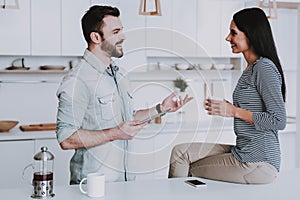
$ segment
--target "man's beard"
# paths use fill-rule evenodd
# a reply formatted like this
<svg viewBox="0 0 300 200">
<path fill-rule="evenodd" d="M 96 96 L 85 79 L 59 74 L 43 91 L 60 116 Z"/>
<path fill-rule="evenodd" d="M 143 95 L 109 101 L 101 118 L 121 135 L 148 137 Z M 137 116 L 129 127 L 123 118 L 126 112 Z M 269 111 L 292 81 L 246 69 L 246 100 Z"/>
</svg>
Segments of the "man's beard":
<svg viewBox="0 0 300 200">
<path fill-rule="evenodd" d="M 121 43 L 123 42 L 121 41 L 122 42 L 118 42 L 114 45 L 113 45 L 108 41 L 104 39 L 102 42 L 101 49 L 109 54 L 110 54 L 111 57 L 120 58 L 123 56 L 123 52 L 122 49 L 119 50 L 118 51 L 116 46 Z"/>
</svg>

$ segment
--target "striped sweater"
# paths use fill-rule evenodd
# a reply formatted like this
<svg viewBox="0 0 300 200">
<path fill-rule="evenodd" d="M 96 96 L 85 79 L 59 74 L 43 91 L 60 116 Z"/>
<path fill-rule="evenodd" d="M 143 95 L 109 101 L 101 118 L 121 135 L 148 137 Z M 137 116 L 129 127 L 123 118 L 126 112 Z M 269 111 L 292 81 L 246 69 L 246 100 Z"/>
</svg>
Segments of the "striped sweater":
<svg viewBox="0 0 300 200">
<path fill-rule="evenodd" d="M 233 94 L 233 104 L 236 106 L 253 112 L 253 117 L 254 125 L 237 118 L 234 119 L 234 130 L 237 137 L 236 142 L 236 146 L 232 147 L 232 152 L 236 159 L 242 162 L 266 162 L 272 164 L 279 172 L 280 166 L 280 146 L 278 136 L 278 130 L 284 129 L 286 124 L 286 112 L 281 90 L 282 81 L 281 76 L 273 62 L 266 58 L 261 57 L 247 70 L 245 70 L 239 79 Z"/>
</svg>

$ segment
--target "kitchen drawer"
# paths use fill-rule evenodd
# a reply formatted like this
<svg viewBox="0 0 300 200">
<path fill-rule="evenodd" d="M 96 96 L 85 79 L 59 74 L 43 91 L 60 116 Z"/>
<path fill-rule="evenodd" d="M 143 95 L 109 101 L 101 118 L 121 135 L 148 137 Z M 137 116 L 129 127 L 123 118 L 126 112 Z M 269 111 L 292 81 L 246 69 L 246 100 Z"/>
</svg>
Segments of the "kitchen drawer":
<svg viewBox="0 0 300 200">
<path fill-rule="evenodd" d="M 20 187 L 29 186 L 31 182 L 32 177 L 30 176 L 29 169 L 25 180 L 22 179 L 22 174 L 24 167 L 33 162 L 34 150 L 34 140 L 24 140 L 22 141 L 0 141 L 0 157 L 1 161 L 0 170 L 0 177 L 1 179 L 0 184 L 0 188 L 16 188 Z"/>
</svg>

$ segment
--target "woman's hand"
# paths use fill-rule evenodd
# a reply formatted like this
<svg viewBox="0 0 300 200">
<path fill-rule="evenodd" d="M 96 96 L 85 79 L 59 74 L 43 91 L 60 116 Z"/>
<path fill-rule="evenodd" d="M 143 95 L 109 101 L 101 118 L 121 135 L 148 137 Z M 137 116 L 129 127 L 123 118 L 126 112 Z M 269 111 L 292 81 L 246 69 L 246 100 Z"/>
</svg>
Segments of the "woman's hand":
<svg viewBox="0 0 300 200">
<path fill-rule="evenodd" d="M 209 115 L 216 115 L 226 117 L 234 117 L 235 115 L 235 106 L 231 104 L 231 103 L 226 100 L 220 100 L 206 99 L 205 102 L 205 110 L 207 110 Z"/>
<path fill-rule="evenodd" d="M 163 100 L 161 104 L 161 108 L 162 112 L 164 112 L 168 110 L 170 110 L 170 112 L 174 112 L 181 108 L 184 105 L 193 99 L 193 97 L 189 97 L 187 94 L 182 100 L 182 98 L 181 96 L 177 97 L 175 92 L 174 94 L 174 92 L 171 94 Z"/>
</svg>

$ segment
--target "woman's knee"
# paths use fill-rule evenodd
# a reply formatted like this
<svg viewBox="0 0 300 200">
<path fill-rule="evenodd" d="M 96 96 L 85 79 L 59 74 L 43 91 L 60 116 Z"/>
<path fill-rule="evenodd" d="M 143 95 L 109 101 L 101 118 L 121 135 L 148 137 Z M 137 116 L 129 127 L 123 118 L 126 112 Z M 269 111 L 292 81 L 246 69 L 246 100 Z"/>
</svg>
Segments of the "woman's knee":
<svg viewBox="0 0 300 200">
<path fill-rule="evenodd" d="M 188 144 L 177 144 L 179 145 L 175 145 L 172 150 L 172 155 L 174 156 L 177 155 L 175 156 L 180 156 L 185 153 L 186 145 Z"/>
<path fill-rule="evenodd" d="M 244 179 L 247 184 L 266 184 L 271 183 L 277 178 L 278 174 L 278 172 L 276 168 L 270 164 L 268 163 L 260 163 L 262 164 L 258 164 L 256 168 L 248 174 L 244 175 Z"/>
</svg>

